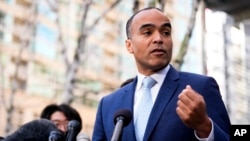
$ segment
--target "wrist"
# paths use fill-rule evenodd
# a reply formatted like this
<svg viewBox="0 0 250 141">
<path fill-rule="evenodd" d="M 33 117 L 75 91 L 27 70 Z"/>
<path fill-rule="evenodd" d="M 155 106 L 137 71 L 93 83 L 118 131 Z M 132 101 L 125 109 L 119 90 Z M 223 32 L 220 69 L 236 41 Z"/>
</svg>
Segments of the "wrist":
<svg viewBox="0 0 250 141">
<path fill-rule="evenodd" d="M 212 123 L 210 119 L 209 118 L 205 118 L 207 119 L 201 124 L 197 130 L 195 130 L 197 135 L 198 135 L 199 138 L 207 138 L 209 135 L 212 129 Z"/>
</svg>

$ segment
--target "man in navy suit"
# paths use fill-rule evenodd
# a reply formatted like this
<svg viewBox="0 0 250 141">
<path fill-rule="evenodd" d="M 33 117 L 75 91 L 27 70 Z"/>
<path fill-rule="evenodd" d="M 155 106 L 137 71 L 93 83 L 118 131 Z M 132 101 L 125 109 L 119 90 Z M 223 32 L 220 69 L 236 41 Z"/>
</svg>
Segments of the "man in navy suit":
<svg viewBox="0 0 250 141">
<path fill-rule="evenodd" d="M 128 21 L 126 27 L 127 35 L 126 46 L 128 51 L 133 54 L 137 65 L 138 73 L 133 81 L 110 94 L 102 98 L 99 104 L 94 129 L 92 140 L 97 141 L 111 140 L 115 125 L 113 119 L 113 115 L 120 109 L 129 109 L 133 114 L 133 120 L 124 128 L 120 138 L 123 141 L 134 141 L 138 140 L 149 141 L 229 141 L 230 125 L 230 120 L 224 104 L 216 81 L 211 77 L 185 72 L 180 72 L 176 70 L 169 64 L 172 56 L 172 50 L 173 44 L 171 34 L 172 27 L 169 19 L 160 9 L 154 8 L 145 8 L 134 14 Z M 137 139 L 136 122 L 138 121 L 137 116 L 140 112 L 138 109 L 138 105 L 142 97 L 142 92 L 141 88 L 143 79 L 149 76 L 157 82 L 151 89 L 151 97 L 153 102 L 153 106 L 146 124 L 146 129 L 138 129 L 145 131 L 142 139 Z"/>
</svg>

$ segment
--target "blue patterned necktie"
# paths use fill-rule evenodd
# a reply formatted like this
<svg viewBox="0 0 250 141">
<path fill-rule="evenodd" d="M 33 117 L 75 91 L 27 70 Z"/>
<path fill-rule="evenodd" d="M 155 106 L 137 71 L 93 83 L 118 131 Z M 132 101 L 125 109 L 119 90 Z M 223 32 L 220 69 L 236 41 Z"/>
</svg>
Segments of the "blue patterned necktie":
<svg viewBox="0 0 250 141">
<path fill-rule="evenodd" d="M 147 124 L 150 113 L 153 106 L 153 102 L 151 96 L 151 92 L 150 90 L 156 82 L 152 77 L 145 77 L 143 80 L 142 85 L 143 95 L 140 102 L 138 107 L 138 111 L 135 124 L 135 129 L 136 137 L 137 141 L 142 141 L 143 139 L 144 133 L 146 129 Z"/>
</svg>

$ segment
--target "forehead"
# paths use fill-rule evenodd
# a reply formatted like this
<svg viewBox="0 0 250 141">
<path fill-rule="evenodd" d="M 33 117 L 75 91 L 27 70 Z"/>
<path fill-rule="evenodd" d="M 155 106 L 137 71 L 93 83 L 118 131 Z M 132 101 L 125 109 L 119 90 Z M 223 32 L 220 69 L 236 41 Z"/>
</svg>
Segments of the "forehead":
<svg viewBox="0 0 250 141">
<path fill-rule="evenodd" d="M 157 26 L 160 26 L 167 23 L 170 23 L 170 21 L 168 17 L 163 13 L 162 12 L 155 9 L 149 9 L 151 10 L 146 10 L 142 11 L 136 15 L 135 16 L 131 24 L 131 27 L 135 28 L 138 27 L 138 29 L 141 25 L 146 24 L 153 24 Z"/>
<path fill-rule="evenodd" d="M 66 120 L 67 119 L 65 115 L 63 115 L 65 114 L 59 111 L 57 111 L 55 112 L 51 115 L 50 120 Z"/>
</svg>

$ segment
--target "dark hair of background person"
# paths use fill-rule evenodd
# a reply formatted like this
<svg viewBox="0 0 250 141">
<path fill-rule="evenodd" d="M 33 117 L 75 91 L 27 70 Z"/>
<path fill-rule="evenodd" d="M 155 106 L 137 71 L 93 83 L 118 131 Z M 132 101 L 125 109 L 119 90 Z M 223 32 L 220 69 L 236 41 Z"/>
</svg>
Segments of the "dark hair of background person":
<svg viewBox="0 0 250 141">
<path fill-rule="evenodd" d="M 121 83 L 120 87 L 122 87 L 128 84 L 134 80 L 134 78 L 130 78 Z"/>
<path fill-rule="evenodd" d="M 50 121 L 51 116 L 54 112 L 59 111 L 65 114 L 66 117 L 68 121 L 73 120 L 78 120 L 80 124 L 82 129 L 82 120 L 79 113 L 77 112 L 78 111 L 69 105 L 65 104 L 56 105 L 58 104 L 50 104 L 45 107 L 41 113 L 40 118 L 49 119 Z"/>
</svg>

